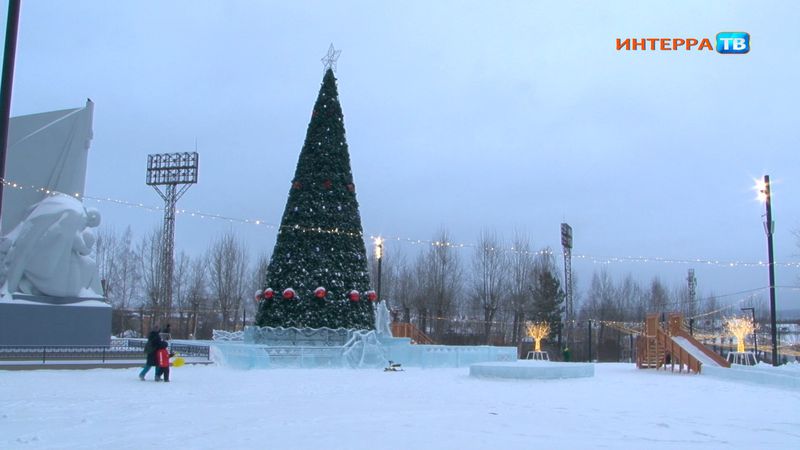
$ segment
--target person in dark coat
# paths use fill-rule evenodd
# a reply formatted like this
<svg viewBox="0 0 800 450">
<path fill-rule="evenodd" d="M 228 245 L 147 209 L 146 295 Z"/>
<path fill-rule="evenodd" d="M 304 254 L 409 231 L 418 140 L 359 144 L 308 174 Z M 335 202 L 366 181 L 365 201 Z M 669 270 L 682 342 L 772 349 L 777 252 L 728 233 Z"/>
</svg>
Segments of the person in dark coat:
<svg viewBox="0 0 800 450">
<path fill-rule="evenodd" d="M 146 356 L 146 363 L 139 374 L 139 379 L 143 381 L 145 380 L 145 376 L 152 367 L 156 366 L 156 352 L 159 348 L 161 341 L 160 335 L 158 331 L 151 331 L 148 336 L 148 339 L 144 349 Z"/>
</svg>

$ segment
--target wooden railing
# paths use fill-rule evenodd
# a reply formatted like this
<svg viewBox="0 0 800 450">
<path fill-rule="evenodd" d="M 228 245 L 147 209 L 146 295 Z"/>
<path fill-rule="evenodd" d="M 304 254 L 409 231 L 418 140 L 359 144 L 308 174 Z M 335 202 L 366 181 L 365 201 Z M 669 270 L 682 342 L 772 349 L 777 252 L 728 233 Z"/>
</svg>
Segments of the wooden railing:
<svg viewBox="0 0 800 450">
<path fill-rule="evenodd" d="M 434 341 L 426 334 L 414 325 L 410 323 L 393 322 L 391 325 L 391 329 L 393 337 L 401 337 L 410 338 L 414 344 L 434 344 Z"/>
<path fill-rule="evenodd" d="M 665 354 L 664 367 L 670 364 L 670 370 L 674 372 L 677 365 L 678 372 L 682 372 L 685 368 L 687 372 L 700 373 L 702 363 L 679 345 L 668 335 L 663 330 L 658 330 L 657 339 L 665 350 Z"/>
</svg>

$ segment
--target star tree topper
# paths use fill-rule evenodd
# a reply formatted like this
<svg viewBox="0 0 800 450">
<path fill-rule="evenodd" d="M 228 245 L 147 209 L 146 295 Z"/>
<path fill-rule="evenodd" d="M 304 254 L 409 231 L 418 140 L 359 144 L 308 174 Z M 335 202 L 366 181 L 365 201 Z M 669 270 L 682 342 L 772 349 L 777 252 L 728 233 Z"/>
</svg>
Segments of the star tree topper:
<svg viewBox="0 0 800 450">
<path fill-rule="evenodd" d="M 329 67 L 335 72 L 337 68 L 337 61 L 341 53 L 341 50 L 335 50 L 334 46 L 331 42 L 327 53 L 321 60 L 324 66 L 324 69 L 326 72 Z"/>
</svg>

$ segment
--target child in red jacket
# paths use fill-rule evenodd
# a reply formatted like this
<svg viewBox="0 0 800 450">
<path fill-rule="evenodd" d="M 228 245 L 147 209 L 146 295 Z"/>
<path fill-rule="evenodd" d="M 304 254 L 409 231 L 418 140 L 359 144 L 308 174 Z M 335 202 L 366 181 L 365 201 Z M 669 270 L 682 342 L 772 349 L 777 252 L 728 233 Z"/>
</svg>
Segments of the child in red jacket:
<svg viewBox="0 0 800 450">
<path fill-rule="evenodd" d="M 161 381 L 163 374 L 163 381 L 169 382 L 170 364 L 169 358 L 175 355 L 168 351 L 168 342 L 162 340 L 157 351 L 156 349 L 156 366 L 155 381 Z"/>
</svg>

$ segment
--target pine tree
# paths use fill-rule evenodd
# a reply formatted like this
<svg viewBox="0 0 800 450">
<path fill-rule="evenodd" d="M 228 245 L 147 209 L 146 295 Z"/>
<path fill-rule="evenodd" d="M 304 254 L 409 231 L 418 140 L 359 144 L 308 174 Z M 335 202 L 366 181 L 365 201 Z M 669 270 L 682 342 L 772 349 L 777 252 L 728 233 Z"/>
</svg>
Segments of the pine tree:
<svg viewBox="0 0 800 450">
<path fill-rule="evenodd" d="M 328 68 L 325 73 L 300 155 L 263 288 L 274 290 L 274 297 L 262 299 L 257 318 L 257 325 L 264 326 L 370 329 L 374 328 L 373 306 L 364 295 L 370 288 L 365 244 L 352 174 L 341 106 L 339 102 L 336 79 L 332 70 Z M 282 296 L 285 289 L 294 289 L 295 297 L 289 301 Z M 314 292 L 319 286 L 327 289 L 324 298 L 318 298 Z M 359 301 L 352 301 L 348 295 L 353 289 L 361 294 Z"/>
<path fill-rule="evenodd" d="M 550 338 L 554 337 L 558 332 L 561 323 L 561 319 L 565 294 L 561 288 L 559 279 L 549 270 L 545 269 L 538 272 L 533 290 L 532 320 L 538 322 L 547 322 L 550 326 Z"/>
</svg>

